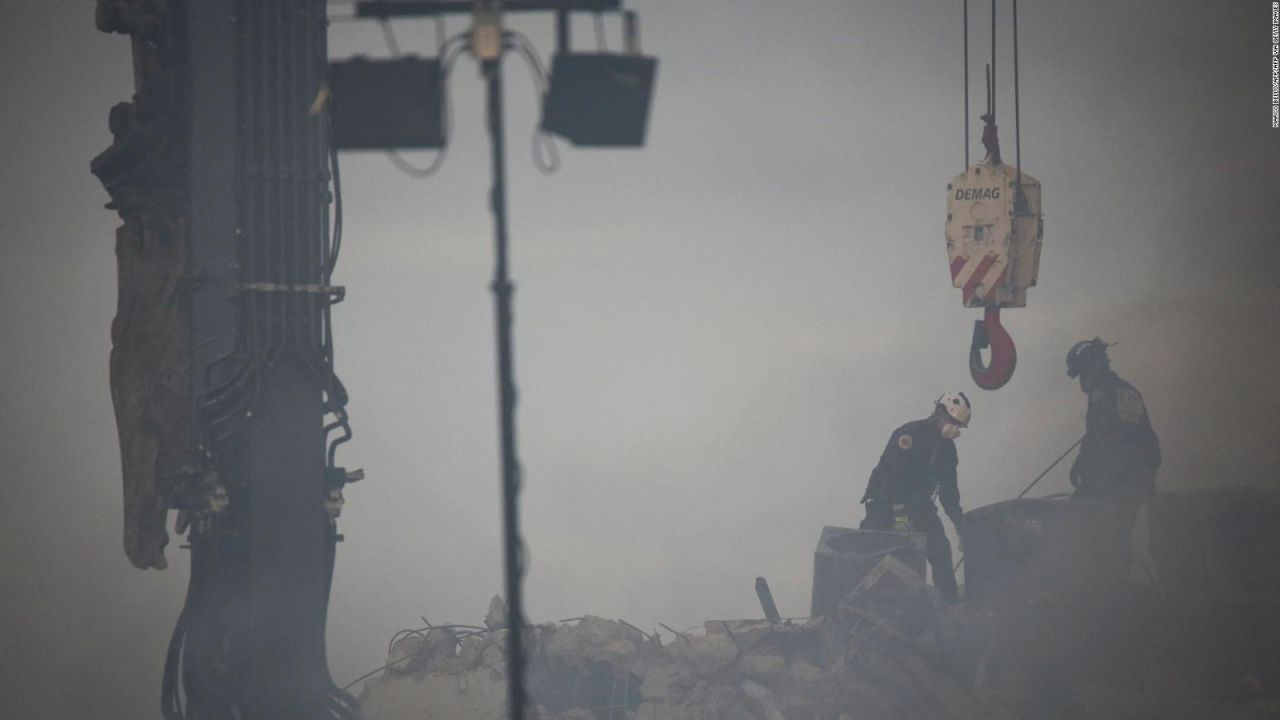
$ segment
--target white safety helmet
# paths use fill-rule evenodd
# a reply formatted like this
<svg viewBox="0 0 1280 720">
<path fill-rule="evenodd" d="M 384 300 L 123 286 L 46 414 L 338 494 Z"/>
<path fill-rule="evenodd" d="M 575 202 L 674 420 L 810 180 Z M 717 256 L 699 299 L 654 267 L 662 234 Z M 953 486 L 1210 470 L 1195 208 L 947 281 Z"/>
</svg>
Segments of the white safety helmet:
<svg viewBox="0 0 1280 720">
<path fill-rule="evenodd" d="M 962 427 L 967 427 L 971 417 L 971 405 L 966 395 L 962 392 L 943 394 L 935 403 L 936 408 L 942 408 L 954 423 Z"/>
</svg>

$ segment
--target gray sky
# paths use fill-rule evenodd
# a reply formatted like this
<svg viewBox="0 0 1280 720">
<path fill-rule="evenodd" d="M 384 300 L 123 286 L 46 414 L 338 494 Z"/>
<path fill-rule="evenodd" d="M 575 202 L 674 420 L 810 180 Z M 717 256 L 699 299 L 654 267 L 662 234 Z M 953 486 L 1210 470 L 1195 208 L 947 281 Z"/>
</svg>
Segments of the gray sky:
<svg viewBox="0 0 1280 720">
<path fill-rule="evenodd" d="M 543 178 L 527 159 L 535 96 L 517 60 L 509 62 L 510 195 L 517 301 L 517 356 L 530 618 L 539 622 L 590 613 L 626 619 L 644 628 L 758 614 L 753 578 L 768 577 L 783 615 L 806 615 L 814 545 L 821 526 L 856 524 L 864 481 L 893 427 L 926 414 L 938 393 L 959 388 L 974 397 L 975 421 L 960 443 L 962 501 L 970 508 L 1011 496 L 1081 434 L 1085 399 L 1064 374 L 1063 351 L 1081 337 L 1119 340 L 1113 366 L 1143 391 L 1165 448 L 1164 490 L 1240 482 L 1277 487 L 1280 384 L 1276 369 L 1280 131 L 1269 128 L 1268 2 L 1023 1 L 1021 8 L 1023 166 L 1044 183 L 1045 241 L 1039 281 L 1025 309 L 1004 313 L 1021 358 L 1013 382 L 993 394 L 974 389 L 965 367 L 973 318 L 950 285 L 944 249 L 945 184 L 963 169 L 959 2 L 634 2 L 648 52 L 661 58 L 647 146 L 643 151 L 562 151 L 562 171 Z M 106 371 L 115 295 L 114 216 L 87 162 L 109 143 L 106 110 L 132 93 L 128 40 L 94 31 L 92 3 L 22 3 L 0 27 L 3 90 L 0 237 L 2 452 L 8 476 L 1 532 L 0 688 L 24 718 L 156 717 L 162 653 L 186 587 L 186 555 L 171 542 L 169 571 L 135 571 L 122 552 L 120 470 Z M 408 180 L 379 156 L 343 158 L 347 238 L 335 280 L 349 288 L 335 315 L 339 370 L 351 393 L 356 436 L 339 458 L 370 478 L 349 490 L 330 618 L 331 667 L 340 684 L 380 663 L 390 633 L 421 621 L 477 622 L 501 583 L 486 144 L 475 65 L 463 59 L 453 75 L 454 133 L 449 159 L 433 180 Z M 384 54 L 376 26 L 334 24 L 332 55 Z M 1007 159 L 1013 159 L 1012 77 L 1008 35 L 1000 37 L 1000 123 Z M 980 89 L 987 20 L 974 2 L 974 87 Z M 430 24 L 397 25 L 402 45 L 428 51 Z M 549 50 L 548 20 L 513 22 Z M 1045 494 L 1068 488 L 1063 467 L 1044 480 Z M 585 20 L 575 36 L 591 44 Z"/>
</svg>

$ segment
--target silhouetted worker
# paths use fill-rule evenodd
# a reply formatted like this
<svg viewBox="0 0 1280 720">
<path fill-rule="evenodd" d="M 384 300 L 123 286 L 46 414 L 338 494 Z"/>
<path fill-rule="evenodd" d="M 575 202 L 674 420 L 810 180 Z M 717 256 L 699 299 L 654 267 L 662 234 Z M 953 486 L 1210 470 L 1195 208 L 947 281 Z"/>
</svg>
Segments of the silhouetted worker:
<svg viewBox="0 0 1280 720">
<path fill-rule="evenodd" d="M 869 530 L 909 530 L 926 533 L 926 554 L 933 571 L 933 581 L 943 599 L 950 604 L 959 601 L 952 559 L 951 546 L 937 512 L 934 495 L 938 495 L 945 511 L 962 537 L 963 529 L 963 512 L 960 506 L 956 470 L 958 459 L 954 441 L 971 418 L 971 405 L 964 393 L 948 393 L 939 398 L 930 417 L 905 424 L 894 431 L 871 477 L 861 502 L 866 505 L 866 517 L 859 527 Z"/>
<path fill-rule="evenodd" d="M 1068 377 L 1079 378 L 1081 388 L 1089 397 L 1085 434 L 1080 451 L 1070 471 L 1075 498 L 1113 498 L 1121 500 L 1121 506 L 1131 523 L 1142 501 L 1155 493 L 1155 475 L 1161 461 L 1159 440 L 1150 423 L 1142 396 L 1135 388 L 1112 371 L 1106 351 L 1110 344 L 1096 338 L 1076 343 L 1070 349 L 1066 358 Z"/>
</svg>

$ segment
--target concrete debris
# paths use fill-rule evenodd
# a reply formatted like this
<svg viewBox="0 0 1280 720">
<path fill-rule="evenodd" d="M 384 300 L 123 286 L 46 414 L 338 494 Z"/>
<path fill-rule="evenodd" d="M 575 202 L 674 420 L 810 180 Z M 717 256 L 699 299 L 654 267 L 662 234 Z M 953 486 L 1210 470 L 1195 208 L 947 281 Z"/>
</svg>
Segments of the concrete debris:
<svg viewBox="0 0 1280 720">
<path fill-rule="evenodd" d="M 1280 700 L 1280 663 L 1263 647 L 1252 657 L 1272 659 L 1246 666 L 1222 662 L 1222 654 L 1209 652 L 1214 643 L 1243 642 L 1237 630 L 1218 623 L 1202 632 L 1158 640 L 1134 622 L 1093 620 L 1091 625 L 1053 606 L 1033 620 L 1041 626 L 1067 625 L 1056 632 L 1029 633 L 1033 618 L 940 604 L 931 589 L 897 582 L 901 577 L 888 567 L 877 579 L 842 600 L 838 614 L 800 624 L 747 620 L 709 621 L 701 633 L 685 633 L 663 646 L 626 623 L 590 616 L 575 621 L 529 627 L 531 717 L 545 720 L 835 720 L 843 716 L 863 720 L 925 717 L 958 720 L 1034 718 L 1260 718 Z M 368 682 L 361 696 L 367 720 L 398 720 L 428 716 L 445 720 L 496 720 L 505 716 L 505 631 L 487 631 L 467 636 L 444 627 L 401 638 L 393 647 L 388 672 Z M 1180 643 L 1195 643 L 1205 662 L 1174 651 Z M 1273 628 L 1257 639 L 1265 645 L 1280 636 Z M 1249 658 L 1236 647 L 1232 658 Z"/>
<path fill-rule="evenodd" d="M 787 662 L 785 658 L 777 655 L 749 655 L 740 661 L 740 672 L 746 677 L 766 681 L 781 677 L 787 670 Z"/>
<path fill-rule="evenodd" d="M 749 680 L 742 683 L 742 691 L 759 705 L 764 714 L 766 720 L 785 720 L 784 716 L 775 703 L 772 693 L 765 687 Z"/>
<path fill-rule="evenodd" d="M 494 630 L 507 627 L 507 615 L 508 609 L 506 604 L 501 596 L 495 595 L 491 600 L 484 622 L 485 627 Z"/>
<path fill-rule="evenodd" d="M 919 533 L 864 531 L 828 526 L 823 528 L 815 553 L 810 616 L 817 617 L 832 613 L 844 597 L 886 556 L 892 556 L 903 565 L 912 569 L 923 579 L 926 571 L 925 536 Z"/>
<path fill-rule="evenodd" d="M 929 589 L 905 580 L 887 555 L 882 569 L 841 605 L 861 608 L 856 621 L 826 616 L 801 624 L 748 619 L 707 621 L 701 633 L 687 632 L 665 645 L 625 622 L 590 616 L 555 624 L 529 626 L 528 690 L 534 706 L 531 716 L 544 720 L 836 720 L 842 713 L 860 720 L 883 720 L 926 715 L 964 720 L 990 717 L 984 705 L 923 648 L 902 645 L 893 637 L 856 633 L 854 625 L 868 617 L 883 625 L 897 619 L 881 619 L 874 603 L 856 601 L 855 596 L 889 595 L 908 590 L 934 602 Z M 487 631 L 461 639 L 442 627 L 399 639 L 388 658 L 398 668 L 368 682 L 361 696 L 367 720 L 396 720 L 422 717 L 428 710 L 434 719 L 502 717 L 505 631 Z"/>
<path fill-rule="evenodd" d="M 962 606 L 945 605 L 925 582 L 907 544 L 878 536 L 875 547 L 856 547 L 857 563 L 841 563 L 835 545 L 863 540 L 830 528 L 820 556 L 829 564 L 827 580 L 815 584 L 815 594 L 827 598 L 836 586 L 846 588 L 820 616 L 801 622 L 742 619 L 708 620 L 699 631 L 674 631 L 667 644 L 627 623 L 593 616 L 528 627 L 530 717 L 546 720 L 985 720 L 1113 718 L 1147 720 L 1280 718 L 1280 594 L 1271 583 L 1270 549 L 1280 547 L 1280 522 L 1264 522 L 1280 504 L 1280 495 L 1249 491 L 1194 502 L 1171 499 L 1154 502 L 1158 574 L 1124 581 L 1108 565 L 1100 575 L 1081 570 L 1084 583 L 1050 571 L 1086 565 L 1092 552 L 1113 539 L 1088 537 L 1082 548 L 1058 549 L 1055 538 L 1076 538 L 1102 515 L 1089 505 L 1002 504 L 966 517 L 980 560 L 983 591 Z M 496 598 L 484 628 L 429 628 L 402 634 L 392 646 L 389 671 L 367 682 L 361 695 L 367 720 L 435 719 L 484 720 L 505 716 L 505 631 L 497 622 L 505 606 Z M 1171 549 L 1185 534 L 1216 543 L 1192 558 Z M 1192 588 L 1198 577 L 1216 587 Z"/>
<path fill-rule="evenodd" d="M 432 628 L 424 634 L 414 634 L 401 638 L 393 644 L 389 656 L 389 671 L 396 674 L 411 674 L 424 670 L 440 670 L 448 668 L 460 669 L 459 664 L 450 662 L 457 656 L 459 639 L 457 633 L 447 628 Z"/>
<path fill-rule="evenodd" d="M 592 663 L 604 663 L 621 671 L 633 671 L 640 653 L 648 638 L 638 631 L 621 623 L 589 615 L 580 619 L 576 624 L 559 626 L 554 632 L 543 633 L 547 638 L 541 652 L 548 659 L 577 669 Z"/>
<path fill-rule="evenodd" d="M 854 597 L 871 593 L 915 591 L 926 586 L 923 577 L 915 570 L 908 567 L 892 555 L 885 555 L 879 562 L 856 586 L 851 594 Z"/>
</svg>

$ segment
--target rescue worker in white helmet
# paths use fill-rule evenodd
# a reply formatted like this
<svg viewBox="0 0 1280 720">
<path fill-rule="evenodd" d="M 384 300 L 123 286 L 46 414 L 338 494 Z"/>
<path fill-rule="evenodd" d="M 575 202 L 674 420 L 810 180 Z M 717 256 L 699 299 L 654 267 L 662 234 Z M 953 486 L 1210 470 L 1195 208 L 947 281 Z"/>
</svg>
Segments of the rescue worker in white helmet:
<svg viewBox="0 0 1280 720">
<path fill-rule="evenodd" d="M 893 432 L 876 468 L 872 472 L 862 502 L 866 507 L 866 517 L 859 526 L 866 530 L 910 530 L 926 534 L 926 554 L 932 570 L 933 582 L 945 602 L 956 603 L 959 599 L 953 564 L 951 547 L 934 503 L 935 492 L 962 539 L 963 519 L 956 473 L 958 458 L 954 442 L 971 419 L 971 405 L 964 393 L 948 393 L 939 398 L 930 417 L 905 424 Z"/>
<path fill-rule="evenodd" d="M 1086 432 L 1078 455 L 1070 471 L 1075 498 L 1114 498 L 1120 500 L 1131 522 L 1143 500 L 1155 493 L 1155 475 L 1161 461 L 1160 443 L 1150 422 L 1142 395 L 1131 385 L 1111 370 L 1106 350 L 1111 345 L 1098 338 L 1075 343 L 1069 350 L 1066 359 L 1068 377 L 1079 379 L 1081 389 L 1089 398 L 1086 420 Z"/>
</svg>

